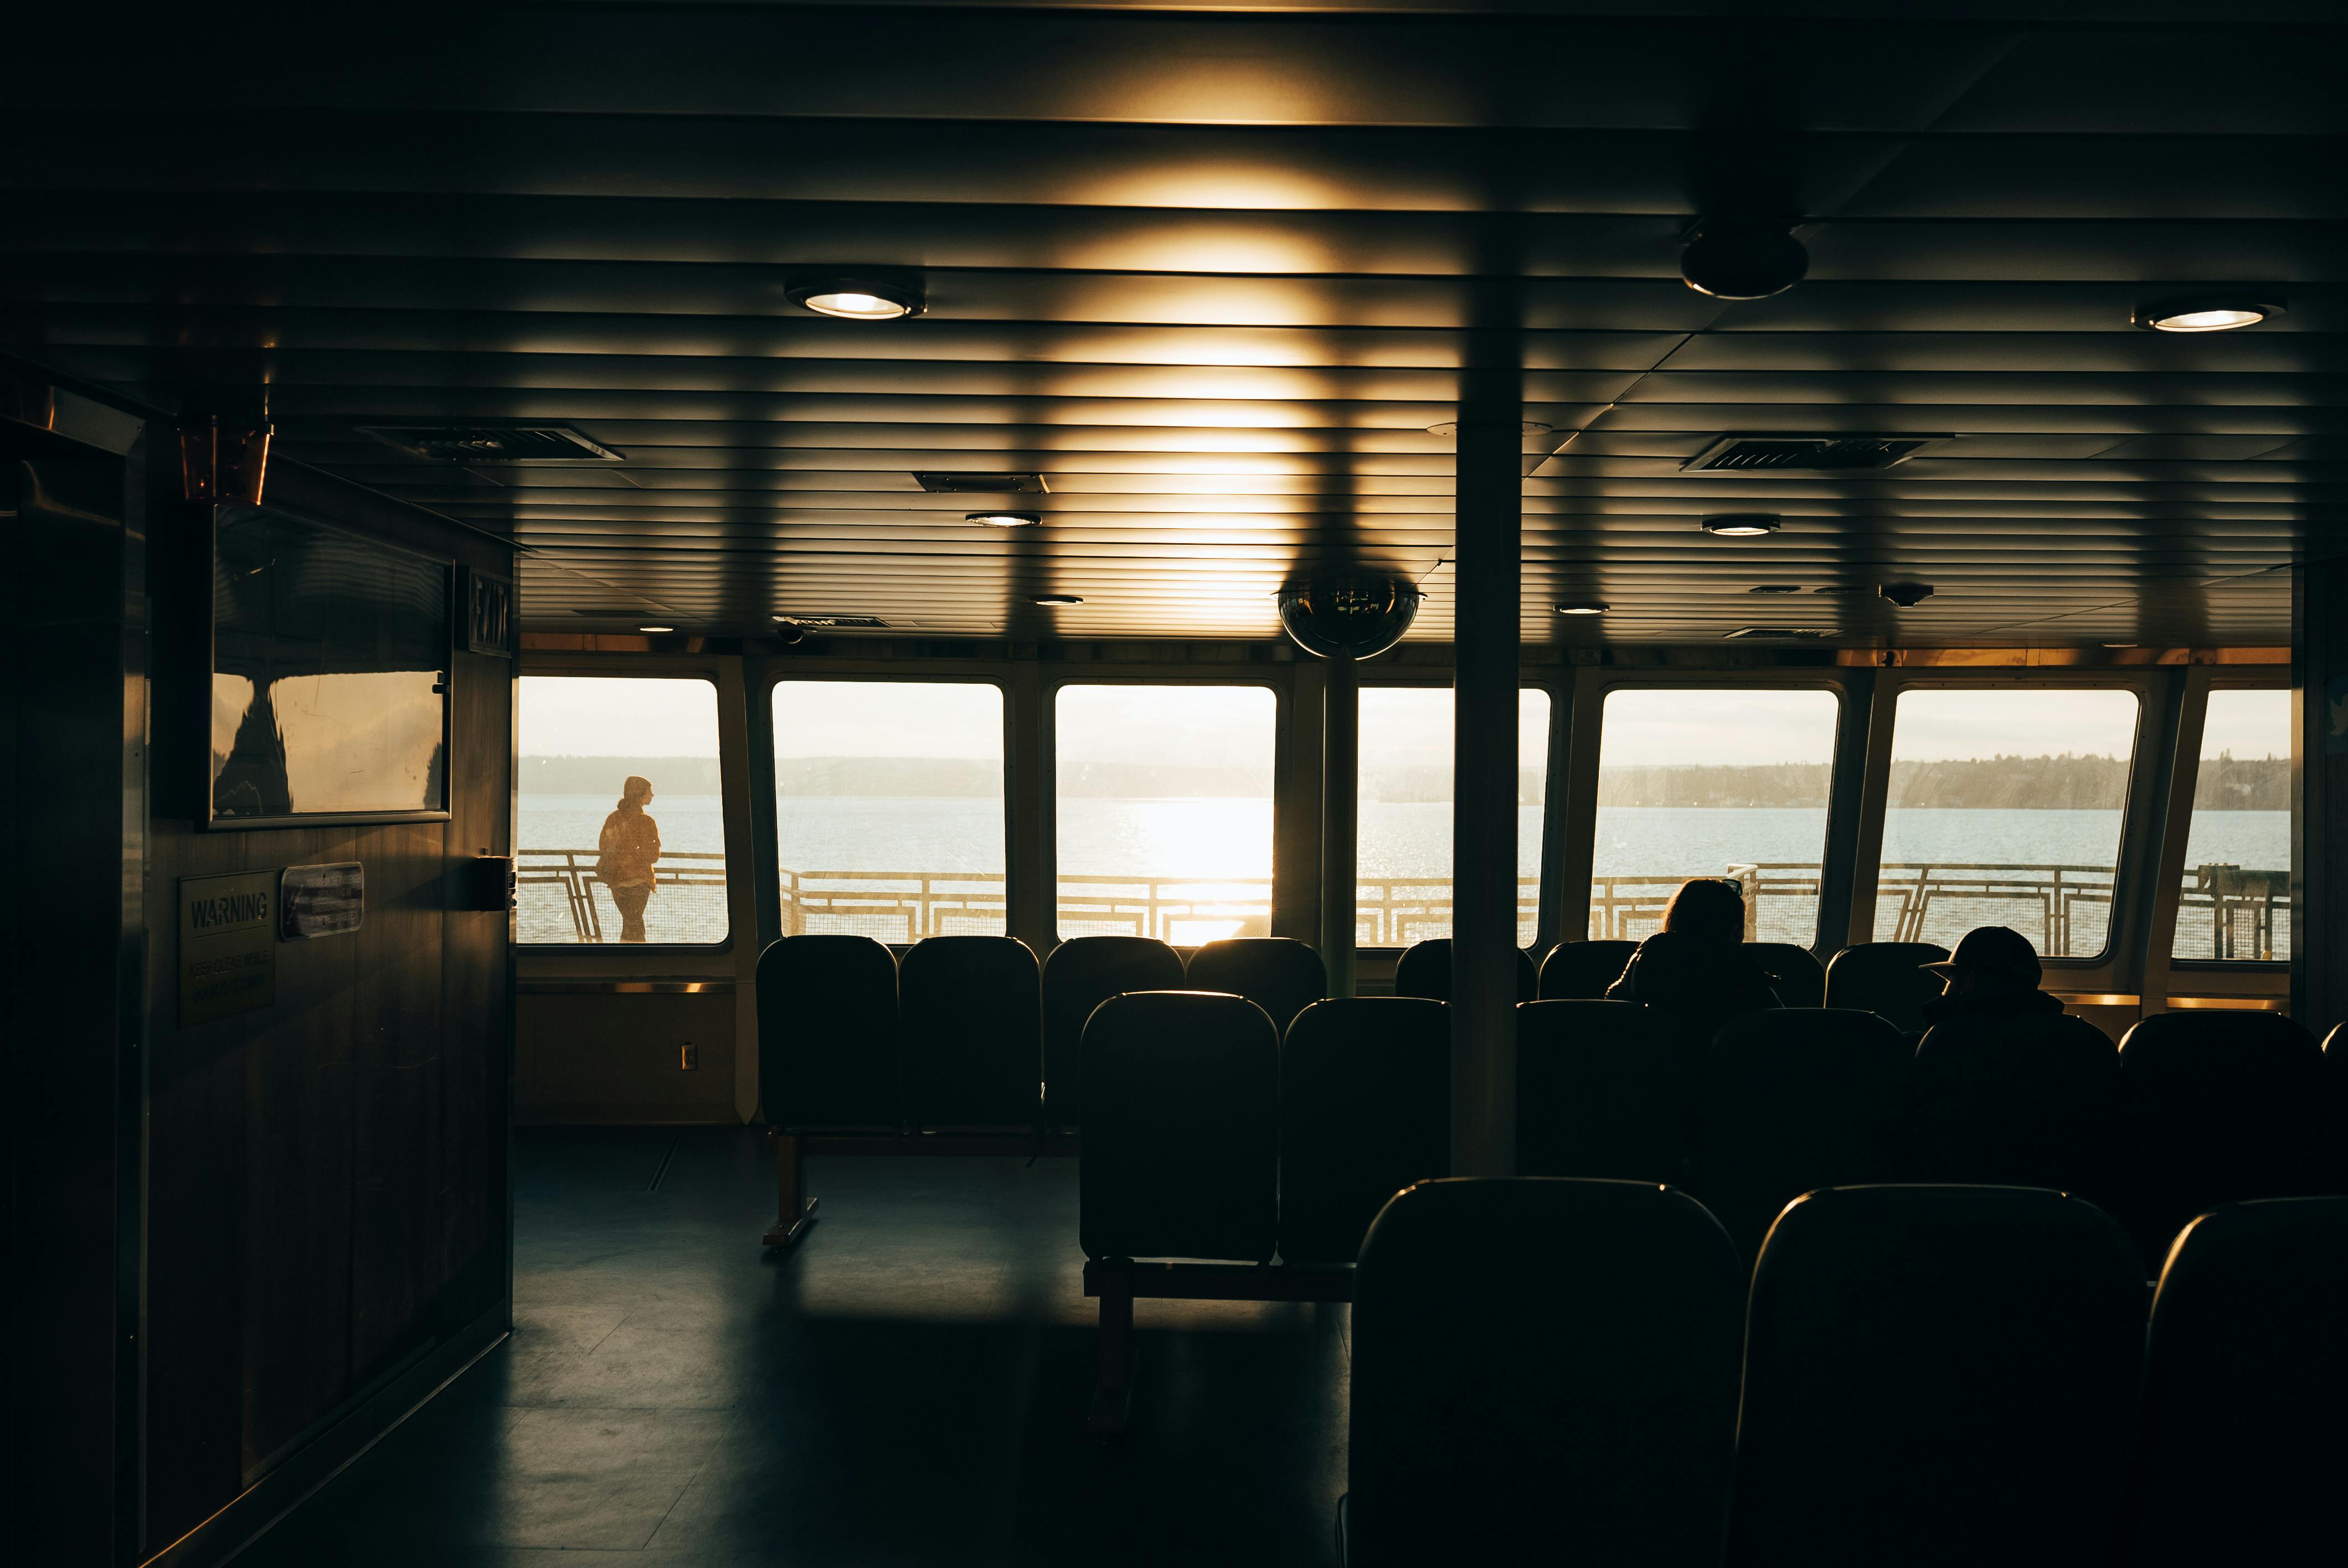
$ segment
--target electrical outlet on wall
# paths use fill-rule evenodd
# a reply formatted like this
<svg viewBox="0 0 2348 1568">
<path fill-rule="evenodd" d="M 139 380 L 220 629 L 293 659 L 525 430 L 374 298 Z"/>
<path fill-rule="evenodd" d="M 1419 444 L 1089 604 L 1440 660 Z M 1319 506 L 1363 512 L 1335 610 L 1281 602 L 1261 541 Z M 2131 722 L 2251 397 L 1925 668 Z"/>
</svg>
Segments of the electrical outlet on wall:
<svg viewBox="0 0 2348 1568">
<path fill-rule="evenodd" d="M 685 1040 L 680 1047 L 679 1063 L 681 1071 L 692 1071 L 698 1070 L 698 1048 L 692 1040 Z"/>
</svg>

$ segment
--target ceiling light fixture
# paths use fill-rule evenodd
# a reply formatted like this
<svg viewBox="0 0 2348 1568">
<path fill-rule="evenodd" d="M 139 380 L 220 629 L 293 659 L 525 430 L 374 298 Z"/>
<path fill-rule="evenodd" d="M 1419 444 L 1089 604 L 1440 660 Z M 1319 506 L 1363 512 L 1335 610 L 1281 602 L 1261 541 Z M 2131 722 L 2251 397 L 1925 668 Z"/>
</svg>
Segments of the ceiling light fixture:
<svg viewBox="0 0 2348 1568">
<path fill-rule="evenodd" d="M 1573 616 L 1593 616 L 1606 613 L 1610 607 L 1606 602 L 1595 600 L 1560 602 L 1555 610 L 1559 614 Z"/>
<path fill-rule="evenodd" d="M 965 522 L 997 528 L 1015 528 L 1039 526 L 1042 520 L 1040 514 L 1019 512 L 1003 512 L 983 511 L 965 514 Z"/>
<path fill-rule="evenodd" d="M 1081 597 L 1068 594 L 1047 594 L 1035 597 L 1032 602 L 1040 607 L 1060 607 L 1079 605 L 1084 602 Z"/>
<path fill-rule="evenodd" d="M 894 320 L 922 313 L 925 306 L 918 291 L 900 283 L 874 278 L 827 278 L 794 285 L 786 290 L 792 302 L 816 313 L 845 319 L 869 321 Z"/>
<path fill-rule="evenodd" d="M 2137 308 L 2132 316 L 2133 323 L 2143 329 L 2184 333 L 2223 331 L 2250 326 L 2285 313 L 2281 302 L 2266 302 L 2240 296 L 2209 296 L 2168 301 Z"/>
<path fill-rule="evenodd" d="M 1778 516 L 1765 514 L 1725 514 L 1704 518 L 1700 524 L 1704 531 L 1721 537 L 1758 537 L 1779 531 L 1782 525 Z"/>
<path fill-rule="evenodd" d="M 644 625 L 637 628 L 640 633 L 666 633 L 675 631 L 675 628 L 671 626 L 658 625 Z"/>
</svg>

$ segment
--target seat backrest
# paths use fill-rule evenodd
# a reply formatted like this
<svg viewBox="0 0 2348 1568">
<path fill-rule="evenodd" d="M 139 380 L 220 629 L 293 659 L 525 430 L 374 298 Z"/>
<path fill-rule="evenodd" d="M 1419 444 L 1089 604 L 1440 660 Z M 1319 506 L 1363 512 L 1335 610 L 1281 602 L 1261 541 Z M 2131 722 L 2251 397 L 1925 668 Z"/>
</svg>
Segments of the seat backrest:
<svg viewBox="0 0 2348 1568">
<path fill-rule="evenodd" d="M 1041 1075 L 1037 965 L 1031 948 L 1009 937 L 968 935 L 926 938 L 907 951 L 899 965 L 900 1014 L 909 1119 L 918 1127 L 1032 1127 L 1036 1122 Z"/>
<path fill-rule="evenodd" d="M 2114 1042 L 2099 1030 L 2075 1016 L 2059 1014 L 1953 1017 L 1932 1027 L 1917 1049 L 1913 1068 L 1910 1173 L 1918 1181 L 2050 1187 L 2111 1207 L 2111 1132 L 2117 1102 L 2119 1060 Z"/>
<path fill-rule="evenodd" d="M 1517 1012 L 1517 1169 L 1519 1174 L 1676 1183 L 1684 1179 L 1692 1111 L 1694 1052 L 1686 1031 L 1677 1020 L 1656 1009 L 1630 1002 L 1557 999 L 1521 1004 Z"/>
<path fill-rule="evenodd" d="M 1770 1233 L 1756 1266 L 1750 1299 L 1728 1560 L 1739 1568 L 1977 1568 L 1984 1563 L 2066 1568 L 2101 1562 L 2118 1517 L 2142 1357 L 2145 1291 L 2133 1251 L 2116 1224 L 2092 1204 L 2049 1191 L 2009 1187 L 1881 1186 L 1817 1192 L 1786 1211 Z"/>
<path fill-rule="evenodd" d="M 1406 948 L 1397 962 L 1394 983 L 1394 995 L 1447 1001 L 1451 999 L 1452 953 L 1450 938 L 1428 938 Z M 1538 972 L 1529 957 L 1521 949 L 1517 950 L 1518 1001 L 1534 1000 L 1538 989 Z"/>
<path fill-rule="evenodd" d="M 1537 993 L 1540 999 L 1600 999 L 1619 977 L 1638 948 L 1633 940 L 1607 940 L 1566 941 L 1556 946 L 1542 961 L 1538 971 Z"/>
<path fill-rule="evenodd" d="M 1791 943 L 1758 942 L 1746 944 L 1746 949 L 1771 977 L 1773 988 L 1782 1006 L 1789 1008 L 1816 1008 L 1825 1005 L 1825 972 L 1816 956 L 1806 948 Z"/>
<path fill-rule="evenodd" d="M 1226 992 L 1242 996 L 1262 1007 L 1277 1027 L 1285 1031 L 1293 1019 L 1326 994 L 1326 973 L 1320 956 L 1311 945 L 1288 938 L 1240 938 L 1209 942 L 1196 950 L 1185 965 L 1185 983 L 1189 989 Z"/>
<path fill-rule="evenodd" d="M 2248 1199 L 2319 1194 L 2332 1185 L 2322 1138 L 2324 1065 L 2321 1050 L 2304 1029 L 2279 1013 L 2197 1009 L 2157 1014 L 2133 1026 L 2121 1041 L 2116 1167 L 2124 1217 L 2137 1235 L 2148 1268 L 2157 1266 L 2176 1235 L 2197 1214 Z"/>
<path fill-rule="evenodd" d="M 772 1125 L 788 1128 L 829 1127 L 895 1130 L 901 1119 L 897 962 L 888 948 L 867 936 L 810 933 L 779 938 L 761 952 L 756 973 L 761 1115 Z"/>
<path fill-rule="evenodd" d="M 1078 1063 L 1082 1032 L 1093 1010 L 1107 998 L 1128 991 L 1180 989 L 1184 983 L 1181 959 L 1169 945 L 1149 937 L 1091 936 L 1069 938 L 1053 948 L 1042 966 L 1041 987 L 1046 1122 L 1054 1128 L 1074 1128 L 1082 1121 Z"/>
<path fill-rule="evenodd" d="M 1124 993 L 1100 1003 L 1085 1027 L 1080 1050 L 1086 1121 L 1079 1155 L 1080 1244 L 1087 1257 L 1174 1257 L 1268 1261 L 1276 1245 L 1279 1040 L 1263 1009 L 1242 998 L 1219 993 L 1172 991 Z"/>
<path fill-rule="evenodd" d="M 1419 998 L 1323 999 L 1305 1009 L 1288 1028 L 1281 1056 L 1281 1255 L 1288 1261 L 1353 1262 L 1371 1221 L 1393 1194 L 1416 1182 L 1449 1173 L 1449 1023 L 1447 1005 Z"/>
<path fill-rule="evenodd" d="M 1384 1208 L 1362 1252 L 1354 1296 L 1345 1535 L 1348 1568 L 1550 1563 L 1636 1563 L 1645 1568 L 1715 1568 L 1732 1449 L 1744 1273 L 1718 1224 L 1685 1194 L 1649 1184 L 1519 1178 L 1438 1181 L 1413 1187 Z"/>
<path fill-rule="evenodd" d="M 1733 1020 L 1698 1053 L 1696 1132 L 1688 1185 L 1693 1194 L 1716 1215 L 1747 1260 L 1755 1256 L 1771 1222 L 1787 1204 L 1815 1188 L 1899 1180 L 1904 1172 L 1907 1093 L 1911 1051 L 1902 1035 L 1870 1011 L 1824 1009 L 1770 1009 Z"/>
<path fill-rule="evenodd" d="M 1905 1034 L 1920 1033 L 1926 1028 L 1923 1003 L 1940 996 L 1945 987 L 1939 978 L 1924 971 L 1921 966 L 1948 960 L 1949 950 L 1933 944 L 1916 942 L 1872 942 L 1847 948 L 1837 953 L 1827 968 L 1823 1004 L 1828 1008 L 1861 1009 L 1879 1014 Z"/>
<path fill-rule="evenodd" d="M 2341 1487 L 2348 1467 L 2348 1344 L 2341 1312 L 2348 1297 L 2348 1197 L 2267 1200 L 2223 1207 L 2193 1221 L 2168 1256 L 2153 1306 L 2140 1438 L 2122 1550 L 2111 1560 L 2154 1568 L 2219 1563 L 2281 1564 L 2337 1561 L 2342 1553 Z"/>
</svg>

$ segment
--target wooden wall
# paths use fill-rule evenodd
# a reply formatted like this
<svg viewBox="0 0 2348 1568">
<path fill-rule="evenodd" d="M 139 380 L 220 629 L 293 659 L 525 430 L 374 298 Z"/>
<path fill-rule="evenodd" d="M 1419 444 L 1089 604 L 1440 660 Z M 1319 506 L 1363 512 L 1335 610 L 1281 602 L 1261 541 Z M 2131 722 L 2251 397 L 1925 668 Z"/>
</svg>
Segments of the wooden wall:
<svg viewBox="0 0 2348 1568">
<path fill-rule="evenodd" d="M 511 1010 L 509 917 L 461 909 L 464 867 L 477 854 L 510 852 L 513 662 L 492 655 L 455 654 L 448 822 L 201 833 L 185 758 L 202 756 L 184 679 L 196 665 L 180 641 L 209 600 L 198 548 L 202 516 L 159 497 L 154 521 L 156 639 L 155 810 L 149 840 L 149 1194 L 147 1221 L 146 1552 L 160 1551 L 252 1486 L 368 1393 L 484 1314 L 500 1311 L 509 1293 L 508 1160 Z M 278 944 L 275 1006 L 184 1029 L 178 1025 L 176 881 L 182 877 L 354 859 L 366 866 L 365 918 L 357 934 Z M 299 467 L 273 466 L 267 499 L 509 578 L 510 549 L 407 507 Z"/>
</svg>

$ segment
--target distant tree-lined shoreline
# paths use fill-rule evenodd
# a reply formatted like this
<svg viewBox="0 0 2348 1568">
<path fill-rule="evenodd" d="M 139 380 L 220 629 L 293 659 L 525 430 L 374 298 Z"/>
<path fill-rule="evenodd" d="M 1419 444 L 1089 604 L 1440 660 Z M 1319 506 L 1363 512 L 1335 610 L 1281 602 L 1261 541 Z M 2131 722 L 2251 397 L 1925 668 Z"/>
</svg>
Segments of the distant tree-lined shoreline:
<svg viewBox="0 0 2348 1568">
<path fill-rule="evenodd" d="M 1957 809 L 2116 809 L 2124 804 L 2130 765 L 2124 758 L 2068 754 L 1894 764 L 1888 803 L 1893 807 Z M 1824 763 L 1743 765 L 1687 764 L 1601 769 L 1598 804 L 1603 807 L 1825 807 L 1830 782 Z M 1001 764 L 985 759 L 817 757 L 778 763 L 777 787 L 788 795 L 920 798 L 993 797 L 1001 789 Z M 715 794 L 719 789 L 719 762 L 712 757 L 625 758 L 527 755 L 520 760 L 520 793 L 618 796 L 623 778 L 633 773 L 651 778 L 657 794 Z M 1072 762 L 1064 767 L 1060 789 L 1070 797 L 1123 799 L 1262 796 L 1272 789 L 1270 769 Z M 2199 764 L 2196 810 L 2290 810 L 2291 764 L 2287 758 L 2238 759 L 2226 755 Z M 1433 765 L 1368 770 L 1363 797 L 1383 803 L 1437 803 L 1451 799 L 1451 770 Z M 1529 805 L 1541 799 L 1538 773 L 1519 770 L 1519 802 Z"/>
</svg>

